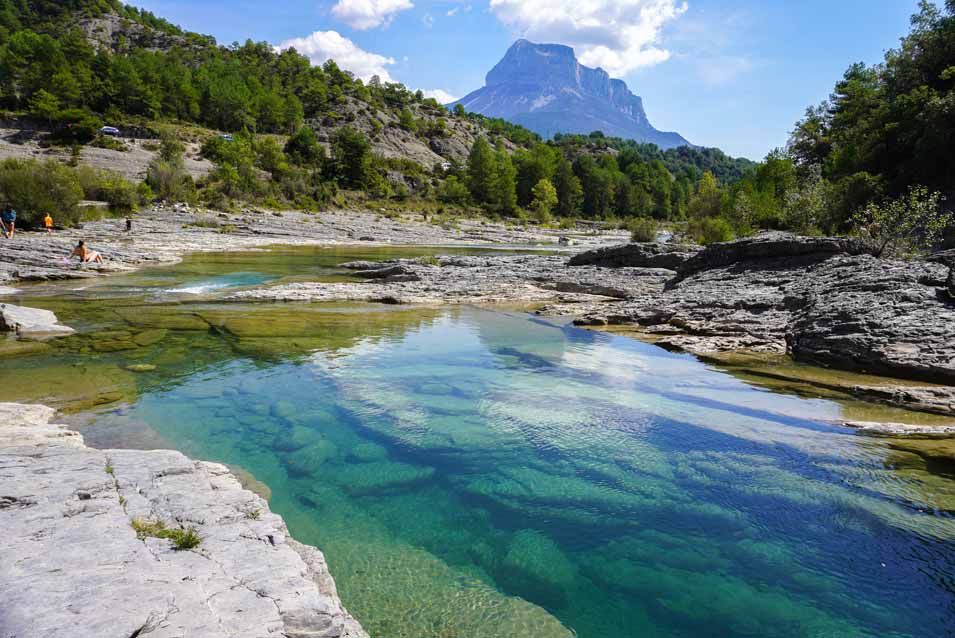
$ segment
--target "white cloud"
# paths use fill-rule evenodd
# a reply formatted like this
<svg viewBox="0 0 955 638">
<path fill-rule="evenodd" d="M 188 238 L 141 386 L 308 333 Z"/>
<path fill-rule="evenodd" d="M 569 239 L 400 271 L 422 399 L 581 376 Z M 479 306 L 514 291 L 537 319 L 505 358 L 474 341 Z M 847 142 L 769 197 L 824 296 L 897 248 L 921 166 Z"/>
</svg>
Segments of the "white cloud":
<svg viewBox="0 0 955 638">
<path fill-rule="evenodd" d="M 491 11 L 501 22 L 520 31 L 522 36 L 537 42 L 566 44 L 574 48 L 581 63 L 593 67 L 602 67 L 613 76 L 622 76 L 638 68 L 656 65 L 670 58 L 670 51 L 659 46 L 661 30 L 668 23 L 675 20 L 687 11 L 687 3 L 675 0 L 490 0 Z"/>
<path fill-rule="evenodd" d="M 393 58 L 366 51 L 357 46 L 354 42 L 335 31 L 317 31 L 306 37 L 290 39 L 277 46 L 279 50 L 293 48 L 310 59 L 313 64 L 319 65 L 330 59 L 334 60 L 338 66 L 353 73 L 358 77 L 365 81 L 377 74 L 384 83 L 394 81 L 388 73 L 387 67 L 396 63 Z"/>
<path fill-rule="evenodd" d="M 427 29 L 431 29 L 433 26 L 435 21 L 433 16 L 429 13 L 426 13 L 422 18 L 422 23 Z"/>
<path fill-rule="evenodd" d="M 459 7 L 455 7 L 447 11 L 446 16 L 451 17 L 455 16 L 458 12 L 460 8 Z"/>
<path fill-rule="evenodd" d="M 752 33 L 757 27 L 748 13 L 739 11 L 727 13 L 709 12 L 704 20 L 701 16 L 689 16 L 675 27 L 669 37 L 669 41 L 693 67 L 705 86 L 714 87 L 726 85 L 764 65 L 762 60 L 752 57 L 751 51 L 744 46 L 752 40 Z"/>
<path fill-rule="evenodd" d="M 431 90 L 423 90 L 423 93 L 426 98 L 433 98 L 441 104 L 447 104 L 456 101 L 458 98 L 454 96 L 442 89 L 433 89 Z"/>
<path fill-rule="evenodd" d="M 365 30 L 384 25 L 388 26 L 398 12 L 410 9 L 414 6 L 410 0 L 339 0 L 332 8 L 332 14 L 353 28 L 359 30 Z"/>
</svg>

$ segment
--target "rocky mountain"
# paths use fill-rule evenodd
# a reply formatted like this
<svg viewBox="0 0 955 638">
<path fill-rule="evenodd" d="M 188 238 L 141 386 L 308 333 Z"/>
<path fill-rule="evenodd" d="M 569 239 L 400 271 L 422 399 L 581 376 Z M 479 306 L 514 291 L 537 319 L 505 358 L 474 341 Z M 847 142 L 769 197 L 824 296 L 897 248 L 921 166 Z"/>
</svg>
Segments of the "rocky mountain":
<svg viewBox="0 0 955 638">
<path fill-rule="evenodd" d="M 653 143 L 664 149 L 690 145 L 688 141 L 677 133 L 657 131 L 649 122 L 640 97 L 633 94 L 622 80 L 613 79 L 601 68 L 594 69 L 581 65 L 570 47 L 553 44 L 537 44 L 522 39 L 514 43 L 502 59 L 486 76 L 486 86 L 471 93 L 454 104 L 461 103 L 467 111 L 504 119 L 523 126 L 545 137 L 550 137 L 557 133 L 588 133 L 598 130 L 609 136 Z"/>
</svg>

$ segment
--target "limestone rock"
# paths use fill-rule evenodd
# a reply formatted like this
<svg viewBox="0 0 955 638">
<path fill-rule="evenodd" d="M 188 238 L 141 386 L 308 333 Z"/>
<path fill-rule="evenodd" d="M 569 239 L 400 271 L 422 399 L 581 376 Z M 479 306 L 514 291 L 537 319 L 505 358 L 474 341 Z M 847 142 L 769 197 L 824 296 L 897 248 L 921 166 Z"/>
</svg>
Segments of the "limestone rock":
<svg viewBox="0 0 955 638">
<path fill-rule="evenodd" d="M 60 336 L 75 333 L 73 329 L 60 323 L 52 311 L 8 304 L 0 304 L 0 331 L 4 330 L 14 332 L 23 337 L 33 337 L 37 338 L 53 336 Z"/>
<path fill-rule="evenodd" d="M 955 384 L 955 303 L 941 295 L 939 288 L 927 284 L 944 281 L 944 267 L 937 264 L 883 260 L 865 255 L 852 257 L 844 256 L 831 259 L 813 269 L 803 284 L 805 302 L 795 314 L 787 334 L 790 350 L 797 359 L 899 377 L 919 379 L 931 382 Z"/>
<path fill-rule="evenodd" d="M 366 634 L 342 607 L 322 554 L 316 549 L 293 542 L 281 517 L 269 511 L 267 501 L 244 489 L 224 465 L 193 461 L 176 451 L 95 450 L 84 446 L 79 436 L 51 422 L 53 409 L 0 403 L 0 524 L 6 533 L 0 577 L 0 597 L 3 601 L 0 635 L 22 638 L 92 638 L 145 635 L 160 637 L 231 638 L 239 636 L 284 636 L 300 638 L 368 638 Z M 202 540 L 192 551 L 177 551 L 168 540 L 138 537 L 131 524 L 134 519 L 164 522 L 167 527 L 195 528 Z"/>
<path fill-rule="evenodd" d="M 830 256 L 839 254 L 858 255 L 867 252 L 867 248 L 860 241 L 843 237 L 805 237 L 783 232 L 765 232 L 752 237 L 728 242 L 711 244 L 685 262 L 679 270 L 682 277 L 702 270 L 725 266 L 743 261 L 813 256 L 816 260 L 823 260 Z"/>
<path fill-rule="evenodd" d="M 583 252 L 576 255 L 569 260 L 568 265 L 573 266 L 589 265 L 610 268 L 630 267 L 651 268 L 662 268 L 672 270 L 677 270 L 689 259 L 697 254 L 702 248 L 698 246 L 686 245 L 677 245 L 654 243 L 631 243 L 625 245 L 605 247 Z"/>
</svg>

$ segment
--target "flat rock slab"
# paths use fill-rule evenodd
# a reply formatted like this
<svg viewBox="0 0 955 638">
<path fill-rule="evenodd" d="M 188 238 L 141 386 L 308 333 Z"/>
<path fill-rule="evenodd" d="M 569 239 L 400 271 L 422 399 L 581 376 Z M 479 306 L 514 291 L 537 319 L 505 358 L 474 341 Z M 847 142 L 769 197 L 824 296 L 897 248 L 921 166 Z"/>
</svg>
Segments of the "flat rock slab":
<svg viewBox="0 0 955 638">
<path fill-rule="evenodd" d="M 368 637 L 343 608 L 321 552 L 292 540 L 281 517 L 269 511 L 266 500 L 244 489 L 224 465 L 194 461 L 175 451 L 94 450 L 85 446 L 79 435 L 51 422 L 55 411 L 43 406 L 0 405 L 0 526 L 7 537 L 0 552 L 0 636 L 22 638 L 126 638 L 130 636 L 220 638 L 280 636 L 303 638 Z M 138 538 L 131 521 L 161 521 L 170 529 L 194 527 L 203 540 L 194 550 L 177 551 L 168 539 Z"/>
<path fill-rule="evenodd" d="M 52 311 L 8 304 L 0 304 L 0 331 L 9 331 L 25 337 L 60 336 L 75 333 L 73 329 L 60 323 L 56 316 Z"/>
</svg>

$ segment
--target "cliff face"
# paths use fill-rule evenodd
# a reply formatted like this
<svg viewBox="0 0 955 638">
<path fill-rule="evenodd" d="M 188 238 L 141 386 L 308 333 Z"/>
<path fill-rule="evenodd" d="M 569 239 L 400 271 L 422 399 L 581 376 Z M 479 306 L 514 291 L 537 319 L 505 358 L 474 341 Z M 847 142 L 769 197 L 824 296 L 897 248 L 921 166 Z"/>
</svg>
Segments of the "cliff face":
<svg viewBox="0 0 955 638">
<path fill-rule="evenodd" d="M 690 144 L 680 134 L 658 131 L 648 121 L 641 98 L 633 94 L 623 80 L 613 79 L 602 69 L 593 69 L 579 64 L 571 47 L 552 44 L 537 44 L 520 39 L 508 50 L 503 59 L 486 75 L 486 86 L 471 93 L 459 101 L 468 111 L 505 119 L 524 126 L 546 137 L 552 136 L 556 133 L 589 133 L 598 129 L 607 135 L 654 143 L 664 149 Z"/>
</svg>

